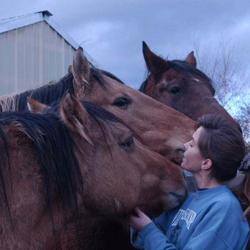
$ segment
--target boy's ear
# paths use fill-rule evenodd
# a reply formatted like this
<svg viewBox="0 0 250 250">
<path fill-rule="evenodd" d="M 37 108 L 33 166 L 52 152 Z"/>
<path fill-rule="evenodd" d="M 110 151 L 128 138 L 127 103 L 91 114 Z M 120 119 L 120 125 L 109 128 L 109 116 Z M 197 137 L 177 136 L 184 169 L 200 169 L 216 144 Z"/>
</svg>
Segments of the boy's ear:
<svg viewBox="0 0 250 250">
<path fill-rule="evenodd" d="M 201 169 L 206 170 L 210 170 L 212 167 L 212 160 L 210 159 L 206 159 L 202 161 L 202 164 Z"/>
</svg>

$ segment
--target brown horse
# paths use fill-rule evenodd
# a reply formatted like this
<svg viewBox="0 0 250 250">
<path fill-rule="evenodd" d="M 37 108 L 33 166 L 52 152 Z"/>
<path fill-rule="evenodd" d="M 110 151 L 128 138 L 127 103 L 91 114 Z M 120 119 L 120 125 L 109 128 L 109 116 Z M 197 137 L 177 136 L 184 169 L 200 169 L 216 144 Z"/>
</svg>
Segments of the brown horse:
<svg viewBox="0 0 250 250">
<path fill-rule="evenodd" d="M 110 111 L 118 117 L 133 130 L 134 130 L 142 142 L 153 150 L 165 156 L 172 161 L 179 163 L 182 155 L 182 145 L 191 138 L 194 126 L 194 122 L 189 118 L 135 90 L 130 88 L 121 82 L 118 78 L 107 72 L 99 70 L 93 67 L 84 56 L 82 50 L 78 49 L 75 56 L 72 71 L 63 78 L 56 84 L 47 85 L 35 90 L 25 92 L 15 96 L 2 99 L 2 110 L 12 108 L 17 111 L 22 111 L 27 109 L 27 97 L 31 96 L 43 103 L 50 104 L 62 98 L 68 90 L 69 93 L 75 92 L 79 98 L 95 103 Z"/>
<path fill-rule="evenodd" d="M 107 221 L 114 219 L 125 219 L 135 207 L 139 206 L 145 211 L 150 212 L 161 209 L 169 209 L 178 205 L 183 199 L 185 195 L 184 183 L 179 169 L 173 164 L 169 164 L 165 158 L 154 152 L 149 150 L 136 139 L 134 133 L 117 118 L 112 114 L 93 104 L 86 102 L 80 102 L 75 98 L 67 95 L 59 105 L 55 105 L 48 109 L 46 114 L 18 113 L 0 113 L 0 145 L 1 149 L 0 174 L 0 197 L 1 201 L 0 220 L 1 233 L 0 238 L 0 249 L 113 249 L 100 246 L 104 232 Z"/>
<path fill-rule="evenodd" d="M 238 124 L 218 102 L 214 96 L 215 92 L 211 80 L 202 72 L 196 68 L 196 59 L 193 52 L 189 53 L 184 61 L 178 60 L 166 60 L 151 51 L 145 42 L 143 42 L 143 54 L 149 73 L 147 78 L 140 87 L 140 91 L 165 104 L 183 113 L 196 121 L 202 115 L 211 113 L 223 115 L 234 127 L 240 128 Z"/>
</svg>

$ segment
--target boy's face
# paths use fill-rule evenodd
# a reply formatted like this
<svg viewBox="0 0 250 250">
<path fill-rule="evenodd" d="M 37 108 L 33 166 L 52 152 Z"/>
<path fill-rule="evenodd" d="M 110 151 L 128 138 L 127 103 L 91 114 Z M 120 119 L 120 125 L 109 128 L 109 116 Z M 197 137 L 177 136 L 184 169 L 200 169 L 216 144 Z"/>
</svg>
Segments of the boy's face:
<svg viewBox="0 0 250 250">
<path fill-rule="evenodd" d="M 183 160 L 181 166 L 184 169 L 189 171 L 193 173 L 199 172 L 200 168 L 201 170 L 202 161 L 206 160 L 201 156 L 201 154 L 198 145 L 198 141 L 200 137 L 200 136 L 204 129 L 203 127 L 199 127 L 194 133 L 192 138 L 193 139 L 188 142 L 184 144 L 185 150 Z"/>
</svg>

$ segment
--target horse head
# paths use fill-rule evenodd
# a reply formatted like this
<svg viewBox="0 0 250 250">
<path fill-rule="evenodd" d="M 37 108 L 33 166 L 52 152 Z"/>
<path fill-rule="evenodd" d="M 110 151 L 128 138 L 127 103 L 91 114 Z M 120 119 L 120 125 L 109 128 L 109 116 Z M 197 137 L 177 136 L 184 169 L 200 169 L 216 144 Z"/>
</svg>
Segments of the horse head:
<svg viewBox="0 0 250 250">
<path fill-rule="evenodd" d="M 74 142 L 74 151 L 79 164 L 83 183 L 82 194 L 79 195 L 82 199 L 80 203 L 87 209 L 102 214 L 128 214 L 137 206 L 148 212 L 165 209 L 170 209 L 179 205 L 185 196 L 186 191 L 181 172 L 179 168 L 159 154 L 150 150 L 136 139 L 136 134 L 117 117 L 104 109 L 92 103 L 81 101 L 74 96 L 67 94 L 56 109 L 59 115 L 59 118 L 68 129 Z M 47 105 L 42 104 L 38 107 L 38 101 L 33 102 L 30 98 L 29 105 L 33 111 L 44 114 L 54 112 L 53 107 L 44 107 Z"/>
<path fill-rule="evenodd" d="M 172 161 L 180 163 L 180 157 L 183 143 L 187 141 L 191 136 L 195 125 L 192 120 L 180 113 L 127 86 L 121 82 L 118 78 L 107 72 L 96 69 L 91 65 L 83 54 L 82 50 L 78 48 L 72 68 L 75 95 L 79 98 L 89 101 L 101 106 L 115 115 L 119 118 L 131 129 L 136 133 L 141 142 L 148 146 L 153 150 L 165 156 Z"/>
<path fill-rule="evenodd" d="M 185 60 L 166 60 L 151 51 L 145 42 L 143 42 L 143 53 L 149 74 L 147 79 L 144 82 L 140 88 L 141 91 L 159 101 L 185 114 L 194 120 L 198 120 L 199 117 L 205 114 L 213 113 L 222 115 L 236 127 L 239 128 L 239 126 L 222 106 L 218 102 L 214 97 L 215 91 L 212 85 L 212 81 L 202 72 L 196 68 L 196 59 L 193 52 L 190 52 L 187 56 Z"/>
</svg>

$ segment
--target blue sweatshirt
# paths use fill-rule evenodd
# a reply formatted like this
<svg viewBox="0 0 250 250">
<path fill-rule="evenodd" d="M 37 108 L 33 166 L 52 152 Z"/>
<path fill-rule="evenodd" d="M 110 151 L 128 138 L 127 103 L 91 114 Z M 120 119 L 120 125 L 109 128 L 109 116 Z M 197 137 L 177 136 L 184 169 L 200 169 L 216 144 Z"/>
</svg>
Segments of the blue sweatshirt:
<svg viewBox="0 0 250 250">
<path fill-rule="evenodd" d="M 190 193 L 188 197 L 181 207 L 171 212 L 165 212 L 151 223 L 146 226 L 139 232 L 131 230 L 131 242 L 135 248 L 147 250 L 209 250 L 242 250 L 246 248 L 249 235 L 249 227 L 247 221 L 243 216 L 243 212 L 238 201 L 228 188 L 224 186 L 220 186 L 214 188 L 199 190 L 193 193 Z"/>
</svg>

